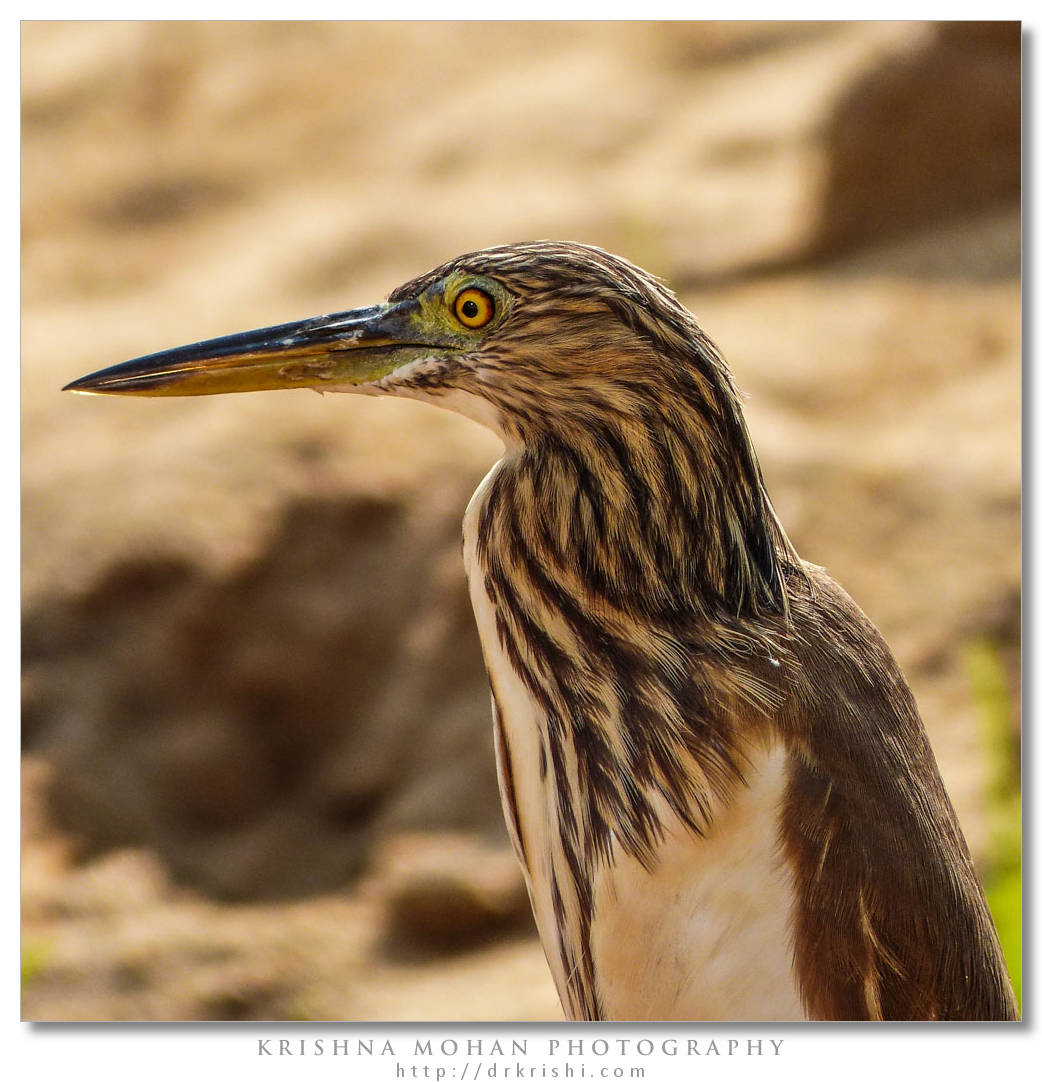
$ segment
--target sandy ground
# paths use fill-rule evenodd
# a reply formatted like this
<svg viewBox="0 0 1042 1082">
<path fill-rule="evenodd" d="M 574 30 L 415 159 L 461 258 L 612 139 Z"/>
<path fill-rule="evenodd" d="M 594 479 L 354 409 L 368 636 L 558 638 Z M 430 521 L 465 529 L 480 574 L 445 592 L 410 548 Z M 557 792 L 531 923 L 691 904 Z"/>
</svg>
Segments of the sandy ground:
<svg viewBox="0 0 1042 1082">
<path fill-rule="evenodd" d="M 802 556 L 828 567 L 884 631 L 911 680 L 975 857 L 987 868 L 992 838 L 985 811 L 992 767 L 966 657 L 981 648 L 998 659 L 1014 704 L 1019 702 L 1020 511 L 1019 36 L 1007 29 L 900 24 L 503 25 L 50 23 L 23 26 L 23 1016 L 30 1019 L 552 1019 L 561 1017 L 499 821 L 483 674 L 459 565 L 459 522 L 471 489 L 499 452 L 496 439 L 465 420 L 412 404 L 285 394 L 175 401 L 79 399 L 57 389 L 90 370 L 166 346 L 375 301 L 401 281 L 468 249 L 537 236 L 581 240 L 615 250 L 668 279 L 731 359 L 775 503 Z"/>
</svg>

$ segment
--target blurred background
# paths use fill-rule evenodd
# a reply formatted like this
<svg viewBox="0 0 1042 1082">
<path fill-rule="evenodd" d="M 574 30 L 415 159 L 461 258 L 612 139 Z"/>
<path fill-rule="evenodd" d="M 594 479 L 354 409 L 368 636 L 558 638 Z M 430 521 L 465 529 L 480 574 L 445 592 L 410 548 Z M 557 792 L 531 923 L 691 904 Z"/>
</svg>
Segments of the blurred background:
<svg viewBox="0 0 1042 1082">
<path fill-rule="evenodd" d="M 723 349 L 735 372 L 775 504 L 802 556 L 831 570 L 885 633 L 910 679 L 998 920 L 1012 969 L 1019 971 L 1020 283 L 1020 25 L 1010 23 L 338 24 L 23 23 L 22 217 L 24 734 L 23 807 L 23 1010 L 25 1019 L 555 1019 L 561 1017 L 502 824 L 495 784 L 487 690 L 459 557 L 460 519 L 472 489 L 500 452 L 497 439 L 466 420 L 412 403 L 285 393 L 178 400 L 111 400 L 59 394 L 62 384 L 99 367 L 180 343 L 378 301 L 400 282 L 468 249 L 543 237 L 598 243 L 667 278 Z"/>
</svg>

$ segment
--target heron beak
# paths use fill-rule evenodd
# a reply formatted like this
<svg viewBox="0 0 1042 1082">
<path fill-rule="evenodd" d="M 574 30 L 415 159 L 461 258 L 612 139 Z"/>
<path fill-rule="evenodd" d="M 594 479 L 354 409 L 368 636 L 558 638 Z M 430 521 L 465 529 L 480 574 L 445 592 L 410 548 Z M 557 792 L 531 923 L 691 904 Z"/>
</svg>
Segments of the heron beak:
<svg viewBox="0 0 1042 1082">
<path fill-rule="evenodd" d="M 444 351 L 446 345 L 424 344 L 418 322 L 419 306 L 414 300 L 384 304 L 231 335 L 148 355 L 92 373 L 68 384 L 63 390 L 91 394 L 117 394 L 143 396 L 185 396 L 296 388 L 331 388 L 345 385 L 356 386 L 378 381 L 411 360 Z"/>
</svg>

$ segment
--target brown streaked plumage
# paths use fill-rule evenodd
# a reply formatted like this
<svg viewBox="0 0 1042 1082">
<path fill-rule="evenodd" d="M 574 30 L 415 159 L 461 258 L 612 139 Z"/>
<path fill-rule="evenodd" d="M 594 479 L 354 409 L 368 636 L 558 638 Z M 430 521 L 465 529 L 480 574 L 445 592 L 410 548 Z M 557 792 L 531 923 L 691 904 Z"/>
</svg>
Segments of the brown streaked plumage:
<svg viewBox="0 0 1042 1082">
<path fill-rule="evenodd" d="M 420 398 L 472 416 L 501 434 L 507 451 L 475 495 L 464 521 L 464 557 L 493 692 L 497 762 L 508 827 L 527 880 L 543 943 L 567 1015 L 572 1018 L 1014 1019 L 1018 1015 L 990 914 L 908 686 L 877 630 L 823 570 L 801 562 L 770 505 L 728 366 L 688 311 L 648 273 L 594 247 L 544 242 L 491 249 L 461 257 L 395 290 L 384 305 L 172 350 L 83 378 L 69 388 L 97 393 L 186 394 L 298 386 Z"/>
</svg>

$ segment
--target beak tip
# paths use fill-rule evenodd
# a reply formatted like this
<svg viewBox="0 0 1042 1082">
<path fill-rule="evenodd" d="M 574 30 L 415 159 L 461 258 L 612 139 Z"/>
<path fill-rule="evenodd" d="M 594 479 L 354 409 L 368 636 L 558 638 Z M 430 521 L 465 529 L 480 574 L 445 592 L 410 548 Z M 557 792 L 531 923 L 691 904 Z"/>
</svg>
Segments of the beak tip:
<svg viewBox="0 0 1042 1082">
<path fill-rule="evenodd" d="M 96 388 L 91 385 L 91 377 L 82 377 L 70 382 L 61 388 L 62 393 L 68 391 L 73 393 L 86 394 L 98 393 Z"/>
</svg>

